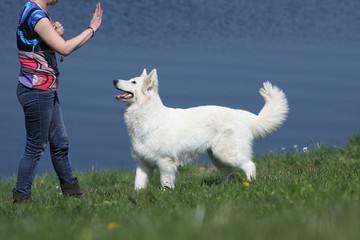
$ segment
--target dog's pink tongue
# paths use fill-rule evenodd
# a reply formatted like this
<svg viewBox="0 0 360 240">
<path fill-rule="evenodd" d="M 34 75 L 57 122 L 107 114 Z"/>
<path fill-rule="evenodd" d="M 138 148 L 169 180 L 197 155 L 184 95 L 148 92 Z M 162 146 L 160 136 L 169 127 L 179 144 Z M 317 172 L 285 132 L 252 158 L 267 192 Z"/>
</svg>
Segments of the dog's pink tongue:
<svg viewBox="0 0 360 240">
<path fill-rule="evenodd" d="M 124 94 L 114 96 L 118 99 L 123 98 L 124 98 L 128 96 L 128 93 L 124 93 Z"/>
</svg>

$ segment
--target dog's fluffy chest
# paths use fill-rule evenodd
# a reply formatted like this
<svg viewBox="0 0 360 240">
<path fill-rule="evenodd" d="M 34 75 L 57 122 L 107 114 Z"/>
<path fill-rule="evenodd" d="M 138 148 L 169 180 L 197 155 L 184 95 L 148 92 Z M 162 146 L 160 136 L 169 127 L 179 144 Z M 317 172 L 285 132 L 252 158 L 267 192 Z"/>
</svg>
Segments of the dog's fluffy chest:
<svg viewBox="0 0 360 240">
<path fill-rule="evenodd" d="M 124 115 L 125 121 L 126 124 L 129 132 L 133 132 L 139 134 L 139 135 L 148 134 L 159 127 L 162 124 L 166 121 L 166 112 L 161 108 L 145 107 L 141 107 L 143 108 L 135 109 L 127 109 Z"/>
<path fill-rule="evenodd" d="M 142 159 L 150 164 L 154 164 L 158 158 L 164 155 L 173 155 L 170 153 L 166 150 L 166 143 L 172 142 L 176 141 L 176 138 L 169 138 L 169 128 L 169 122 L 168 115 L 166 111 L 146 111 L 148 110 L 136 111 L 127 111 L 124 116 L 132 147 L 132 152 L 135 158 Z"/>
<path fill-rule="evenodd" d="M 162 109 L 143 108 L 135 111 L 129 110 L 126 111 L 124 116 L 128 131 L 133 144 L 133 146 L 136 141 L 136 144 L 149 144 L 150 140 L 155 136 L 153 135 L 159 135 L 161 130 L 163 126 L 167 124 L 167 116 L 166 112 Z"/>
</svg>

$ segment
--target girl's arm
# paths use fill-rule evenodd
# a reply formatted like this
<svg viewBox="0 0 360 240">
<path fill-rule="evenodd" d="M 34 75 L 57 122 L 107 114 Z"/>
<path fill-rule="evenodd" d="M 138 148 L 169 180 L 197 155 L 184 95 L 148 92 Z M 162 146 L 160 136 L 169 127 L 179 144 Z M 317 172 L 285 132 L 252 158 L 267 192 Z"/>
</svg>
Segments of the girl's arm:
<svg viewBox="0 0 360 240">
<path fill-rule="evenodd" d="M 70 53 L 79 48 L 87 42 L 99 28 L 101 24 L 102 20 L 103 13 L 100 3 L 98 3 L 94 14 L 92 19 L 90 23 L 90 27 L 85 30 L 77 36 L 69 40 L 65 41 L 56 31 L 53 26 L 47 18 L 43 18 L 39 20 L 35 26 L 35 30 L 41 38 L 48 46 L 58 53 L 65 56 L 69 55 Z"/>
</svg>

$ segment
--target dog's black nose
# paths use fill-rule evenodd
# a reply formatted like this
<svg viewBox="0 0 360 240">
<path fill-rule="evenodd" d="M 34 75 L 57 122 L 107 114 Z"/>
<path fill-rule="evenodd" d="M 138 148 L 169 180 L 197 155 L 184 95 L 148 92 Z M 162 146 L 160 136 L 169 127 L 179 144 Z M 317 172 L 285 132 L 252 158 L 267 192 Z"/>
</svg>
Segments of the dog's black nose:
<svg viewBox="0 0 360 240">
<path fill-rule="evenodd" d="M 116 85 L 118 82 L 118 80 L 113 80 L 113 84 Z"/>
</svg>

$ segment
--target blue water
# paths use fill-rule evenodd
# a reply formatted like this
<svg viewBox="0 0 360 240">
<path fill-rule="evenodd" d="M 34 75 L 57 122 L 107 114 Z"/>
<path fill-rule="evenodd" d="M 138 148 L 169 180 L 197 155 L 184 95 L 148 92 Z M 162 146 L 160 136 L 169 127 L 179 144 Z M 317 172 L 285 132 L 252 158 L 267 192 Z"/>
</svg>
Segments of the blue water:
<svg viewBox="0 0 360 240">
<path fill-rule="evenodd" d="M 219 105 L 248 110 L 257 113 L 264 103 L 258 91 L 264 81 L 270 81 L 283 89 L 289 99 L 290 109 L 288 120 L 279 130 L 265 140 L 254 142 L 255 156 L 271 151 L 302 151 L 303 147 L 311 148 L 316 142 L 331 147 L 343 147 L 350 135 L 360 131 L 360 30 L 360 0 L 279 0 L 275 1 L 265 0 L 252 1 L 248 0 L 191 0 L 185 1 L 153 0 L 104 0 L 102 4 L 104 11 L 103 27 L 86 45 L 69 56 L 60 64 L 61 76 L 59 94 L 67 129 L 71 143 L 70 153 L 73 167 L 81 170 L 104 169 L 133 169 L 136 165 L 130 154 L 130 145 L 123 119 L 125 105 L 116 101 L 114 97 L 117 93 L 112 84 L 112 80 L 117 78 L 128 79 L 141 73 L 143 69 L 157 68 L 159 76 L 160 94 L 165 105 L 184 108 L 202 105 Z M 15 93 L 19 68 L 17 54 L 15 32 L 21 6 L 25 1 L 4 0 L 1 6 L 0 25 L 2 50 L 0 57 L 1 82 L 0 95 L 0 177 L 15 175 L 25 144 L 25 132 L 23 114 Z M 61 22 L 65 28 L 65 38 L 73 37 L 87 27 L 96 2 L 92 0 L 61 1 L 55 6 L 48 9 L 54 19 Z M 38 174 L 53 171 L 48 151 L 39 162 Z M 202 156 L 197 162 L 207 162 L 207 156 Z"/>
</svg>

